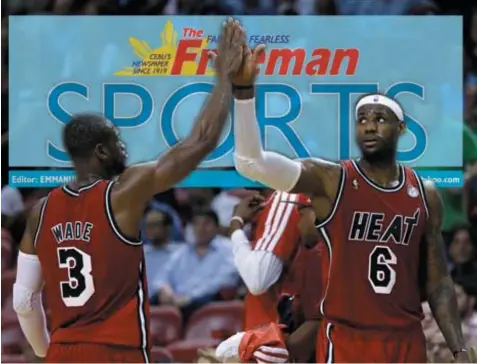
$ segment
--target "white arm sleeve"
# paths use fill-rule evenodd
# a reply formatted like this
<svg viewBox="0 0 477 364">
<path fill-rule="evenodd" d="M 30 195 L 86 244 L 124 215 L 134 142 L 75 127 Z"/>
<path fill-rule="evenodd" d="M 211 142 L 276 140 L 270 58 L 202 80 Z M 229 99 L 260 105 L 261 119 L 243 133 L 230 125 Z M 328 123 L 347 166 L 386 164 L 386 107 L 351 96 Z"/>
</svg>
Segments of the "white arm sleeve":
<svg viewBox="0 0 477 364">
<path fill-rule="evenodd" d="M 19 252 L 18 259 L 16 281 L 13 288 L 13 307 L 17 314 L 20 325 L 25 336 L 35 353 L 39 357 L 45 357 L 49 343 L 49 337 L 46 325 L 46 318 L 42 303 L 41 294 L 43 286 L 43 279 L 41 267 L 39 260 L 37 256 Z"/>
<path fill-rule="evenodd" d="M 236 168 L 239 173 L 248 178 L 257 181 L 277 190 L 289 192 L 296 185 L 301 173 L 301 163 L 293 160 L 274 152 L 263 150 L 261 142 L 260 133 L 255 113 L 255 98 L 246 100 L 235 100 L 235 118 L 234 125 L 235 147 L 234 159 Z"/>
<path fill-rule="evenodd" d="M 262 250 L 252 250 L 250 243 L 243 231 L 239 229 L 233 232 L 231 236 L 232 246 L 234 257 L 234 263 L 240 275 L 251 294 L 258 295 L 268 290 L 279 279 L 283 269 L 283 264 L 280 258 L 271 252 Z"/>
</svg>

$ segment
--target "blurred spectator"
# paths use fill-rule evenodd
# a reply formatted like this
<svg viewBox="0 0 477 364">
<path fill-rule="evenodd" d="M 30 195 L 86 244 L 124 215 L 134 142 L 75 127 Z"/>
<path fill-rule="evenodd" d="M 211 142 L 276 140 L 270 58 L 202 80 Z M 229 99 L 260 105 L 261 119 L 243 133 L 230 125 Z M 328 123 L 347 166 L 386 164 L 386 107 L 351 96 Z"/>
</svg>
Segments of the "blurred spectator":
<svg viewBox="0 0 477 364">
<path fill-rule="evenodd" d="M 234 265 L 232 252 L 230 243 L 228 239 L 217 235 L 218 227 L 218 216 L 211 210 L 200 210 L 195 213 L 193 220 L 193 227 L 196 239 L 193 243 L 184 245 L 177 250 L 169 261 L 162 275 L 151 282 L 151 289 L 159 293 L 158 298 L 160 303 L 173 305 L 181 309 L 185 317 L 189 316 L 195 309 L 213 300 L 222 288 L 238 285 L 238 274 Z"/>
<path fill-rule="evenodd" d="M 187 189 L 182 189 L 181 196 L 182 203 L 187 203 L 189 211 L 193 216 L 197 210 L 198 211 L 210 208 L 212 202 L 215 196 L 221 189 L 205 188 L 189 188 Z M 193 225 L 189 220 L 186 223 L 184 235 L 187 242 L 194 242 L 195 240 L 194 229 Z M 223 232 L 219 229 L 216 233 L 220 234 Z"/>
<path fill-rule="evenodd" d="M 449 249 L 449 255 L 451 263 L 451 274 L 454 281 L 462 286 L 467 294 L 477 297 L 477 263 L 475 260 L 475 248 L 471 241 L 469 230 L 465 227 L 460 227 L 455 230 L 453 236 Z"/>
<path fill-rule="evenodd" d="M 235 195 L 233 190 L 227 190 L 225 189 L 215 196 L 211 203 L 211 207 L 215 212 L 218 215 L 220 227 L 229 227 L 230 219 L 232 218 L 234 207 L 240 202 L 240 198 Z"/>
<path fill-rule="evenodd" d="M 430 308 L 426 301 L 422 306 L 424 317 L 422 324 L 428 347 L 428 357 L 430 362 L 451 362 L 452 355 L 447 346 L 440 330 L 432 315 Z M 476 344 L 477 336 L 477 314 L 473 308 L 476 301 L 475 297 L 467 295 L 461 286 L 456 284 L 455 287 L 459 313 L 461 317 L 464 336 L 467 346 L 473 346 Z"/>
<path fill-rule="evenodd" d="M 228 233 L 230 221 L 231 217 L 232 218 L 235 206 L 239 203 L 241 199 L 246 197 L 254 193 L 253 190 L 239 189 L 224 189 L 215 196 L 211 202 L 211 207 L 215 212 L 218 215 L 220 227 L 220 234 L 228 237 L 229 231 Z"/>
<path fill-rule="evenodd" d="M 171 241 L 172 231 L 173 226 L 172 219 L 170 215 L 159 210 L 152 209 L 146 214 L 145 221 L 145 237 L 144 242 L 146 243 L 144 246 L 146 266 L 146 273 L 148 282 L 153 282 L 154 278 L 160 276 L 164 270 L 168 260 L 180 245 Z M 157 300 L 157 292 L 153 292 L 152 288 L 149 292 L 149 296 L 154 304 Z"/>
<path fill-rule="evenodd" d="M 163 213 L 168 215 L 171 220 L 172 227 L 171 232 L 171 239 L 177 241 L 184 241 L 183 235 L 182 222 L 180 217 L 176 210 L 173 209 L 169 204 L 153 200 L 150 204 L 150 209 L 163 212 Z M 145 234 L 144 228 L 142 233 Z"/>
<path fill-rule="evenodd" d="M 474 310 L 475 304 L 477 300 L 475 296 L 471 296 L 467 294 L 462 286 L 456 284 L 455 288 L 459 313 L 462 321 L 463 329 L 465 335 L 465 339 L 469 346 L 475 346 L 477 343 L 477 312 Z"/>
<path fill-rule="evenodd" d="M 20 192 L 17 188 L 12 188 L 8 186 L 4 186 L 1 191 L 1 211 L 2 215 L 5 215 L 9 217 L 13 217 L 23 211 L 24 207 L 23 198 Z"/>
</svg>

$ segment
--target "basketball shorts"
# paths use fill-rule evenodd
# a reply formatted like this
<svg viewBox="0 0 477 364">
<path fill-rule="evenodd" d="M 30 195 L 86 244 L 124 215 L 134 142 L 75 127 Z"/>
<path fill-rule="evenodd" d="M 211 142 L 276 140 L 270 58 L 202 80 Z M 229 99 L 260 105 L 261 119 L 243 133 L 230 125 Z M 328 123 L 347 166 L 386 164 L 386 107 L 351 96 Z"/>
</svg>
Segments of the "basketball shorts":
<svg viewBox="0 0 477 364">
<path fill-rule="evenodd" d="M 44 363 L 49 363 L 149 363 L 149 357 L 146 358 L 147 352 L 137 348 L 132 348 L 121 346 L 91 343 L 79 343 L 75 344 L 65 343 L 52 343 L 49 347 Z"/>
<path fill-rule="evenodd" d="M 360 330 L 341 325 L 336 324 L 323 320 L 320 327 L 318 337 L 316 357 L 317 363 L 427 363 L 425 338 L 420 324 L 401 332 L 392 331 L 386 332 L 380 332 L 376 331 L 372 332 Z"/>
</svg>

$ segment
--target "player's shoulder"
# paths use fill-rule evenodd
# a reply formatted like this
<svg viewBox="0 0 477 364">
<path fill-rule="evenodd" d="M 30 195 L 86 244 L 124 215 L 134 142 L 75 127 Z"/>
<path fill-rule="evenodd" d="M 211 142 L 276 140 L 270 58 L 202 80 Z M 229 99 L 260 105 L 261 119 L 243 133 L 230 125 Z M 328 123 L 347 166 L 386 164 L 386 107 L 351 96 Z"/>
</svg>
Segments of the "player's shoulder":
<svg viewBox="0 0 477 364">
<path fill-rule="evenodd" d="M 50 194 L 46 195 L 48 196 L 41 197 L 38 201 L 36 201 L 32 208 L 30 212 L 30 218 L 34 220 L 38 220 L 46 207 L 48 202 L 50 199 Z"/>
<path fill-rule="evenodd" d="M 421 178 L 422 184 L 424 192 L 424 198 L 428 207 L 430 213 L 436 212 L 440 215 L 443 210 L 443 203 L 441 195 L 438 188 L 433 180 L 429 178 Z"/>
<path fill-rule="evenodd" d="M 50 195 L 49 195 L 39 199 L 39 200 L 35 202 L 30 211 L 27 222 L 28 229 L 32 232 L 36 231 L 39 224 L 41 218 L 44 213 L 48 199 Z"/>
<path fill-rule="evenodd" d="M 312 168 L 323 168 L 331 171 L 335 170 L 338 171 L 342 168 L 343 164 L 344 163 L 339 163 L 320 158 L 314 157 L 308 157 L 310 158 L 306 158 L 296 159 L 296 161 L 301 163 L 303 169 Z"/>
<path fill-rule="evenodd" d="M 432 179 L 426 178 L 421 178 L 422 183 L 424 190 L 428 193 L 437 193 L 438 191 L 436 185 Z"/>
</svg>

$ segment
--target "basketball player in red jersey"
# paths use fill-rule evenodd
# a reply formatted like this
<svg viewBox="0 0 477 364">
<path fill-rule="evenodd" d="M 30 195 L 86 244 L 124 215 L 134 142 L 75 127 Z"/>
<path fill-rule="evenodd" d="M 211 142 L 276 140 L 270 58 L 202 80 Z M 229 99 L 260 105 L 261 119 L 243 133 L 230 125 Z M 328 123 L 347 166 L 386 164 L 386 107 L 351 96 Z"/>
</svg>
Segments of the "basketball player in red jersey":
<svg viewBox="0 0 477 364">
<path fill-rule="evenodd" d="M 453 285 L 447 269 L 441 230 L 443 207 L 439 193 L 432 183 L 421 180 L 412 169 L 399 165 L 396 161 L 398 139 L 405 129 L 403 110 L 395 101 L 382 95 L 369 95 L 361 98 L 356 107 L 356 140 L 363 157 L 357 161 L 346 161 L 339 164 L 318 159 L 295 161 L 273 152 L 263 150 L 255 115 L 254 82 L 259 57 L 264 47 L 258 47 L 253 51 L 247 50 L 241 71 L 233 81 L 236 101 L 235 136 L 235 164 L 238 171 L 245 176 L 278 190 L 294 193 L 306 193 L 311 199 L 316 215 L 321 222 L 319 229 L 328 245 L 330 258 L 329 281 L 320 307 L 324 318 L 318 341 L 317 362 L 426 362 L 425 342 L 420 323 L 421 315 L 419 270 L 425 267 L 427 299 L 449 347 L 458 362 L 470 362 L 464 343 Z"/>
<path fill-rule="evenodd" d="M 314 350 L 314 343 L 320 315 L 317 309 L 321 297 L 320 282 L 322 277 L 321 266 L 311 266 L 309 256 L 317 257 L 316 252 L 319 235 L 315 228 L 315 215 L 309 198 L 303 194 L 291 194 L 284 192 L 273 192 L 261 206 L 257 195 L 242 200 L 236 208 L 234 216 L 231 221 L 231 238 L 236 266 L 249 291 L 245 299 L 245 315 L 244 330 L 247 331 L 280 321 L 280 314 L 277 308 L 281 297 L 285 294 L 296 298 L 294 307 L 304 315 L 287 332 L 295 331 L 288 337 L 287 346 L 293 358 L 299 361 L 307 361 Z M 254 240 L 249 242 L 242 228 L 246 223 L 254 221 Z M 309 277 L 311 272 L 312 281 L 304 282 L 300 281 L 305 275 Z M 263 205 L 263 209 L 257 213 L 258 208 Z"/>
<path fill-rule="evenodd" d="M 33 208 L 20 248 L 16 283 L 14 287 L 14 304 L 23 332 L 37 355 L 47 362 L 149 362 L 147 285 L 145 281 L 143 250 L 138 235 L 144 211 L 152 196 L 173 186 L 187 176 L 216 146 L 227 117 L 232 96 L 230 77 L 238 69 L 242 59 L 244 36 L 242 29 L 237 21 L 230 19 L 223 26 L 219 47 L 221 56 L 215 57 L 215 65 L 218 76 L 215 87 L 198 118 L 190 135 L 161 156 L 158 161 L 126 167 L 126 152 L 115 127 L 102 116 L 90 114 L 75 115 L 65 127 L 63 133 L 64 145 L 70 156 L 76 172 L 76 181 L 54 190 Z M 45 317 L 41 303 L 41 291 L 45 283 L 48 304 L 51 311 L 51 342 L 46 330 Z"/>
</svg>

